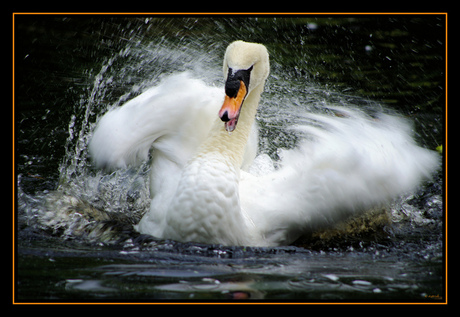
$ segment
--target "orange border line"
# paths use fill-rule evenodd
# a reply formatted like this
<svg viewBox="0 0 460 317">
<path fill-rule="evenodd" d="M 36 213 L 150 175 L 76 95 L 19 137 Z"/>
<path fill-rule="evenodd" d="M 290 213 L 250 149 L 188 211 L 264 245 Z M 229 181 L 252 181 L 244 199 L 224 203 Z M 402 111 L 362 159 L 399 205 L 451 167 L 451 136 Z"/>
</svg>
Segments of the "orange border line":
<svg viewBox="0 0 460 317">
<path fill-rule="evenodd" d="M 197 15 L 208 15 L 212 16 L 221 15 L 297 15 L 367 15 L 445 15 L 447 18 L 447 12 L 16 12 L 12 15 L 177 15 L 186 15 L 190 16 Z"/>
<path fill-rule="evenodd" d="M 447 181 L 448 161 L 447 157 L 448 149 L 448 60 L 448 16 L 447 12 L 12 12 L 12 118 L 13 126 L 12 130 L 13 170 L 12 174 L 13 178 L 13 230 L 12 235 L 13 239 L 12 248 L 13 252 L 12 285 L 13 294 L 12 299 L 12 305 L 122 305 L 383 305 L 448 305 L 448 263 L 447 212 Z M 445 173 L 444 207 L 445 215 L 445 285 L 444 302 L 323 302 L 231 302 L 132 302 L 31 302 L 15 302 L 15 230 L 16 226 L 15 219 L 16 178 L 15 167 L 15 84 L 15 33 L 14 31 L 16 15 L 177 15 L 187 15 L 191 16 L 196 15 L 208 16 L 225 15 L 260 15 L 295 15 L 299 16 L 304 15 L 441 15 L 445 16 L 445 125 L 445 145 L 443 148 L 444 153 Z"/>
<path fill-rule="evenodd" d="M 16 226 L 15 219 L 16 213 L 15 209 L 16 195 L 16 188 L 17 184 L 16 181 L 15 144 L 15 68 L 14 70 L 15 62 L 15 34 L 14 30 L 15 26 L 15 16 L 13 13 L 12 20 L 12 157 L 13 155 L 12 164 L 12 180 L 13 184 L 12 193 L 13 197 L 12 198 L 13 213 L 12 216 L 13 221 L 12 236 L 12 261 L 13 265 L 12 270 L 12 276 L 13 304 L 15 304 L 15 269 L 16 265 L 15 260 L 15 232 Z"/>
</svg>

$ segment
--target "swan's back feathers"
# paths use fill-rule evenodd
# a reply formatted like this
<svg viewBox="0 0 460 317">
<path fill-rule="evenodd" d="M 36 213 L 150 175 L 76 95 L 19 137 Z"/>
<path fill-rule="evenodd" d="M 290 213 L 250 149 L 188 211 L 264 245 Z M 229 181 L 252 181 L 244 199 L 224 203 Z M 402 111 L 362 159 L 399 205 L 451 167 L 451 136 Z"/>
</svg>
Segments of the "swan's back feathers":
<svg viewBox="0 0 460 317">
<path fill-rule="evenodd" d="M 439 157 L 436 152 L 427 150 L 416 145 L 410 134 L 410 126 L 402 119 L 382 114 L 377 120 L 360 113 L 348 111 L 346 117 L 331 117 L 316 115 L 310 115 L 317 123 L 321 123 L 323 127 L 315 127 L 311 125 L 295 127 L 311 136 L 305 140 L 295 149 L 284 151 L 282 158 L 282 167 L 270 174 L 258 177 L 247 174 L 243 175 L 240 187 L 242 207 L 254 223 L 258 223 L 258 231 L 267 245 L 292 243 L 300 236 L 364 211 L 376 205 L 387 202 L 405 192 L 412 191 L 425 177 L 429 177 L 439 165 Z"/>
<path fill-rule="evenodd" d="M 119 168 L 138 164 L 148 158 L 148 154 L 152 144 L 171 160 L 183 164 L 207 135 L 215 118 L 223 99 L 223 90 L 207 86 L 200 80 L 190 78 L 186 72 L 178 75 L 170 76 L 159 85 L 150 89 L 118 108 L 111 110 L 102 117 L 93 135 L 89 148 L 92 158 L 99 167 Z"/>
</svg>

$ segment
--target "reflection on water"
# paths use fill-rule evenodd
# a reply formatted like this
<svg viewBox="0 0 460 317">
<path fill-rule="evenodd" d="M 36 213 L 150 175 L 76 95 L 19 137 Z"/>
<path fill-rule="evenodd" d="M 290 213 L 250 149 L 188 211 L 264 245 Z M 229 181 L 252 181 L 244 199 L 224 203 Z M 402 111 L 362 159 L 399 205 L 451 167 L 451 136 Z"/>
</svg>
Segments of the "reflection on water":
<svg viewBox="0 0 460 317">
<path fill-rule="evenodd" d="M 221 58 L 228 43 L 236 39 L 265 43 L 271 53 L 272 69 L 263 98 L 263 111 L 258 118 L 261 124 L 260 149 L 276 160 L 280 148 L 290 148 L 296 144 L 296 135 L 286 128 L 297 119 L 293 115 L 298 108 L 320 111 L 329 105 L 358 106 L 369 111 L 385 108 L 389 111 L 397 110 L 413 120 L 417 141 L 433 150 L 443 142 L 442 121 L 444 74 L 444 16 L 357 17 L 335 16 L 330 17 L 272 18 L 225 17 L 221 18 L 115 17 L 16 16 L 16 119 L 18 191 L 18 241 L 17 300 L 152 299 L 220 299 L 385 300 L 440 300 L 432 295 L 443 294 L 443 220 L 442 175 L 437 175 L 414 195 L 403 197 L 387 210 L 388 221 L 372 226 L 372 230 L 322 235 L 296 246 L 273 248 L 226 247 L 159 241 L 133 233 L 132 226 L 149 206 L 148 196 L 147 163 L 137 169 L 126 169 L 109 174 L 92 168 L 86 148 L 98 117 L 155 84 L 166 74 L 187 70 L 210 84 L 221 85 Z"/>
<path fill-rule="evenodd" d="M 433 293 L 442 294 L 442 281 L 439 263 L 441 255 L 435 250 L 413 253 L 416 247 L 402 244 L 384 245 L 373 244 L 362 248 L 329 251 L 314 251 L 296 247 L 261 248 L 225 247 L 168 242 L 142 247 L 129 247 L 116 250 L 93 246 L 87 251 L 62 245 L 63 250 L 24 248 L 22 254 L 27 261 L 21 261 L 19 266 L 23 285 L 18 291 L 22 298 L 40 298 L 49 299 L 55 296 L 62 299 L 137 299 L 144 300 L 167 299 L 217 299 L 248 298 L 252 299 L 349 300 L 402 300 L 406 299 L 419 300 Z M 29 279 L 37 274 L 47 282 Z M 427 248 L 430 244 L 426 241 L 421 243 Z M 38 273 L 36 267 L 43 268 Z"/>
</svg>

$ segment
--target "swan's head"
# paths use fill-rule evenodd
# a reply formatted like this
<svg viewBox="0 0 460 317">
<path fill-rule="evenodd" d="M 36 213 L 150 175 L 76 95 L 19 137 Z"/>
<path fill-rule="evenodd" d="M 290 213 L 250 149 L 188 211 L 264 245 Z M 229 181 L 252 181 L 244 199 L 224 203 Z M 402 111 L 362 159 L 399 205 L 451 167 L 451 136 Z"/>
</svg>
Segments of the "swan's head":
<svg viewBox="0 0 460 317">
<path fill-rule="evenodd" d="M 249 94 L 258 86 L 263 85 L 269 73 L 269 57 L 266 47 L 260 44 L 239 41 L 235 41 L 228 46 L 224 58 L 223 69 L 225 81 L 225 100 L 219 112 L 219 116 L 225 123 L 225 127 L 228 132 L 232 132 L 236 127 L 241 108 L 246 97 Z"/>
</svg>

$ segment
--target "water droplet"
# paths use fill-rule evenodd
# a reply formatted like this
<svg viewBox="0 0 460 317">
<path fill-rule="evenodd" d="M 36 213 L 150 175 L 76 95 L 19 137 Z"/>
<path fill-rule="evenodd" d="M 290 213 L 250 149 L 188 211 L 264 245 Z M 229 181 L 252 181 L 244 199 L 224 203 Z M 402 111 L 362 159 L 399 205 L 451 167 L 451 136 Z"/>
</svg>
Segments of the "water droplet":
<svg viewBox="0 0 460 317">
<path fill-rule="evenodd" d="M 337 275 L 333 274 L 323 274 L 323 276 L 333 281 L 335 281 L 339 280 L 339 277 Z"/>
<path fill-rule="evenodd" d="M 356 280 L 352 281 L 352 284 L 357 285 L 364 286 L 368 286 L 372 285 L 372 283 L 368 281 L 362 280 Z"/>
</svg>

